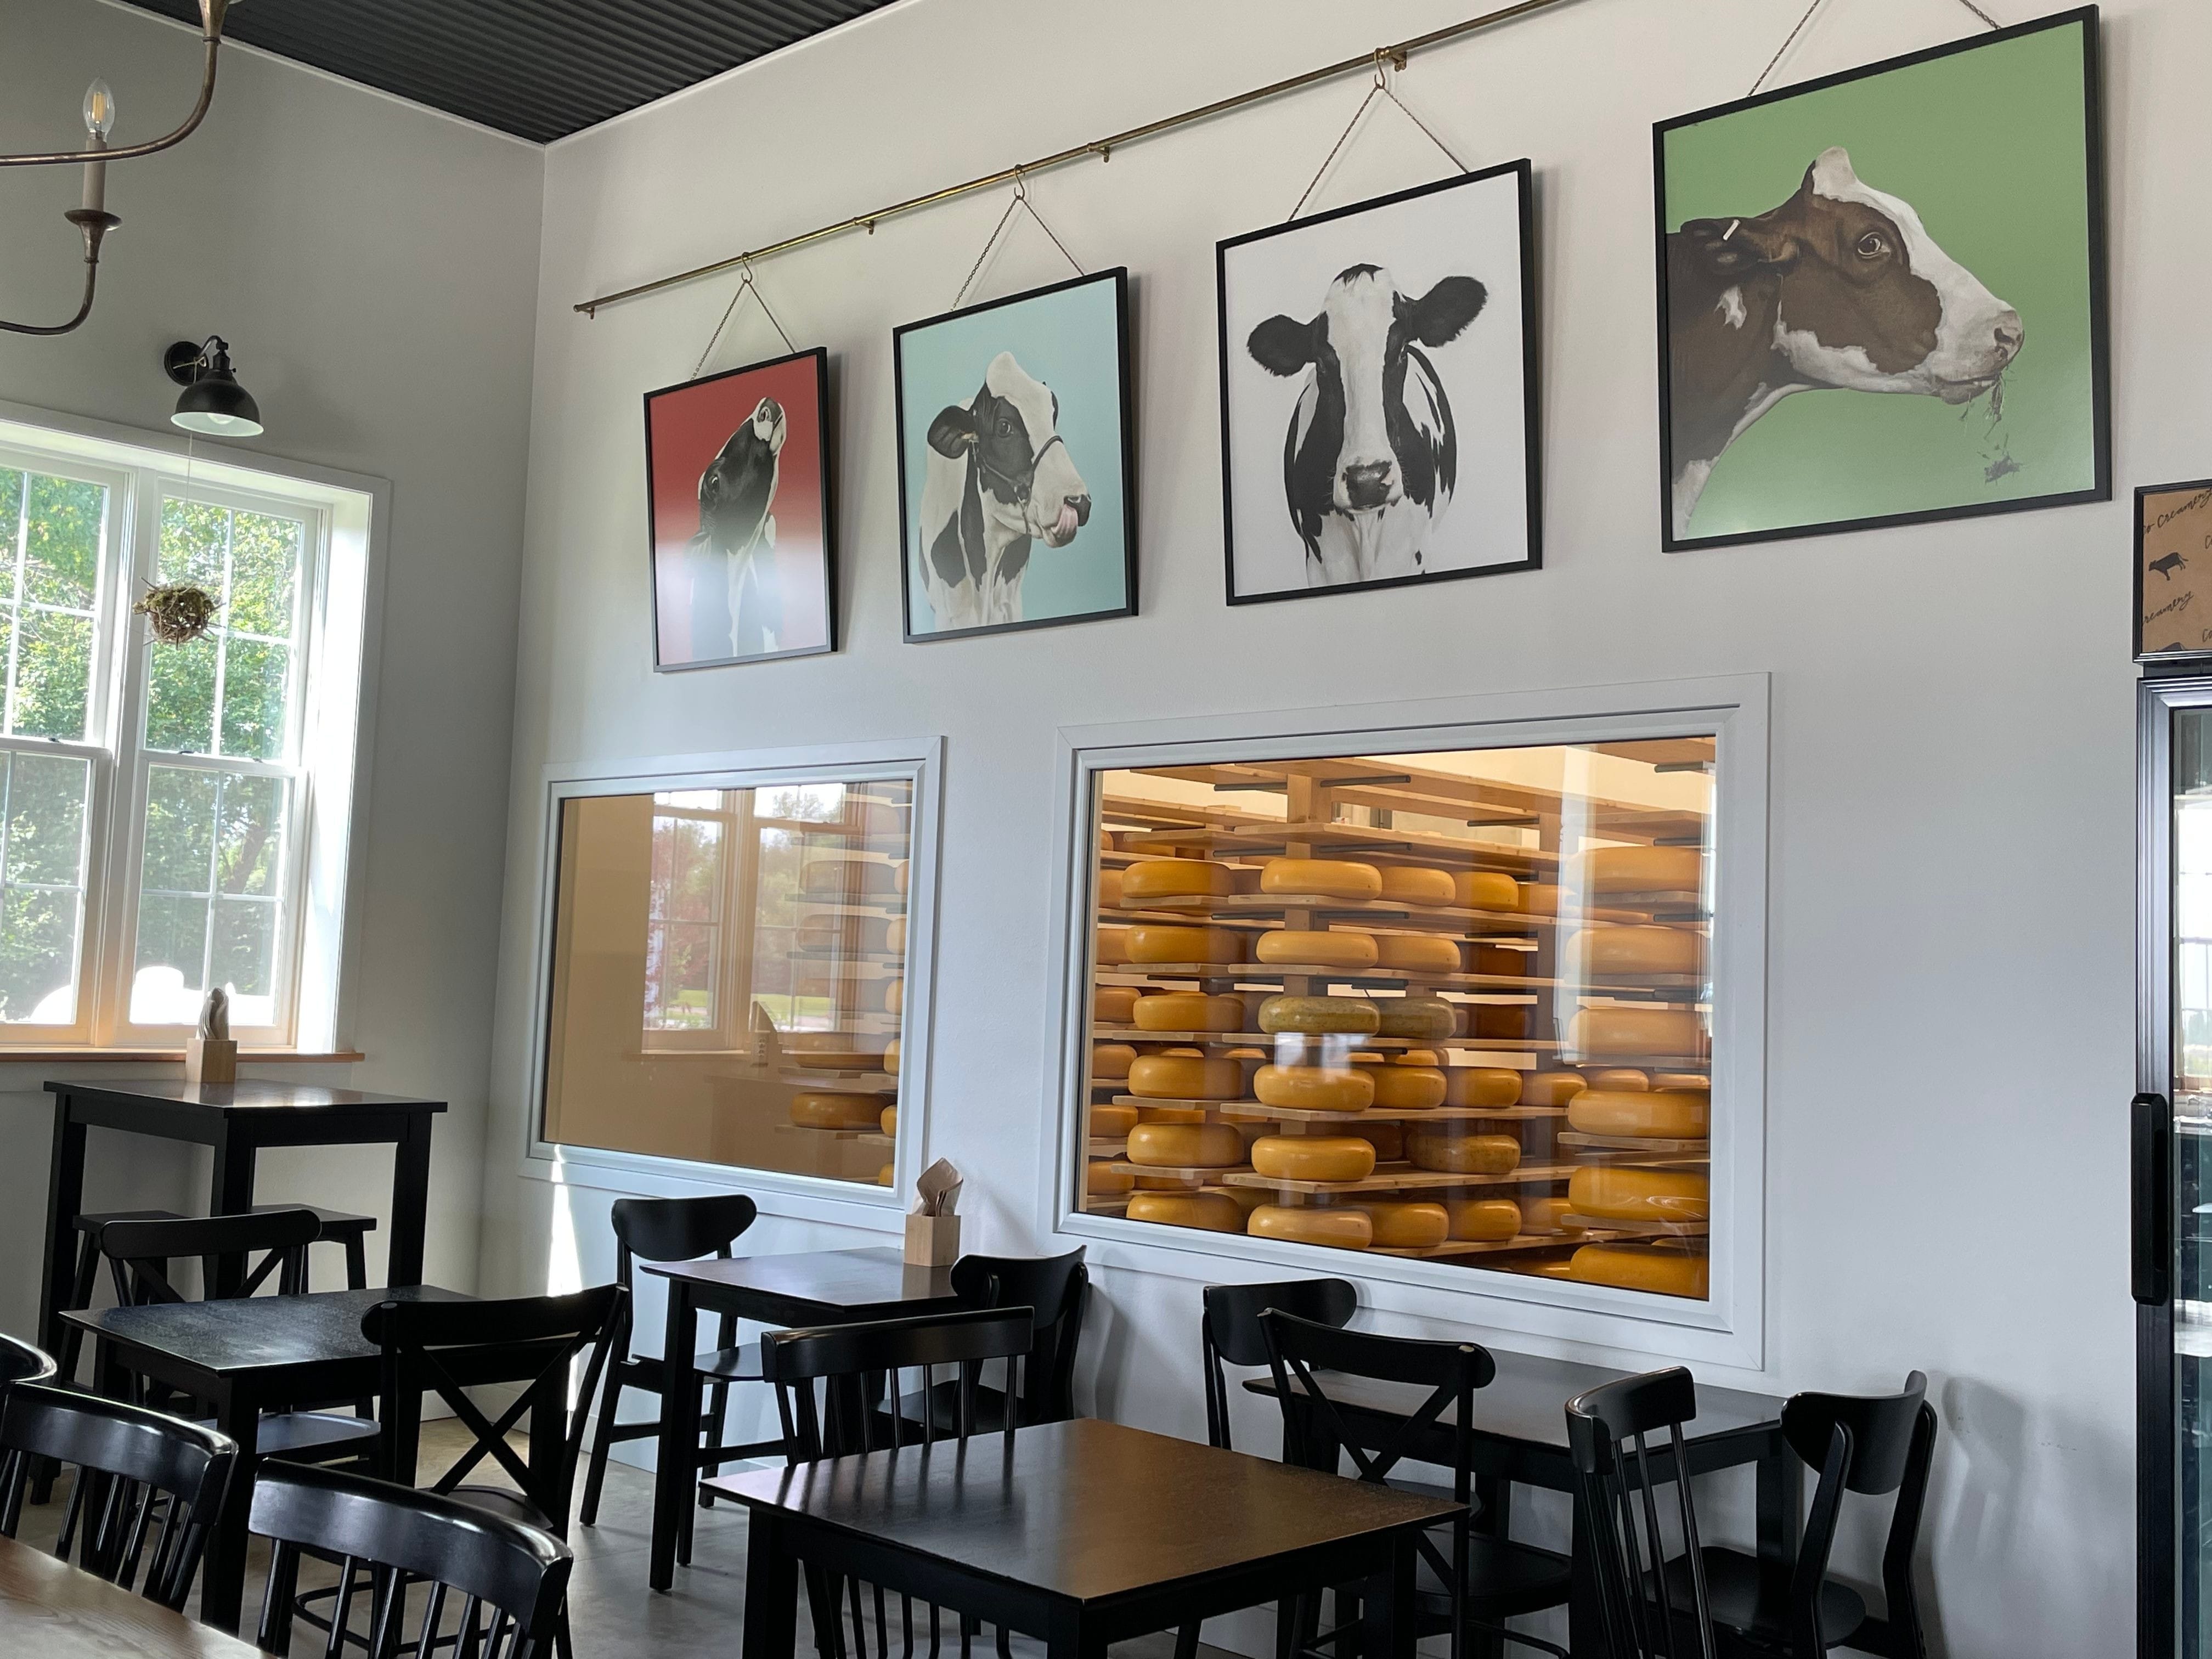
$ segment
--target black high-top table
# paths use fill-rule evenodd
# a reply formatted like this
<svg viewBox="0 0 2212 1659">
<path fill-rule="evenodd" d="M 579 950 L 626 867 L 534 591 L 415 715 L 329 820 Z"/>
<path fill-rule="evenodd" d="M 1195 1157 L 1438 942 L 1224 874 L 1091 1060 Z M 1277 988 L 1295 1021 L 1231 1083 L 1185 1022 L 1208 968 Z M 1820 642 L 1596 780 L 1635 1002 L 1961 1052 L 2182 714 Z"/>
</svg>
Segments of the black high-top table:
<svg viewBox="0 0 2212 1659">
<path fill-rule="evenodd" d="M 99 1127 L 210 1146 L 213 1152 L 209 1213 L 240 1213 L 253 1208 L 256 1154 L 262 1147 L 389 1144 L 395 1149 L 386 1284 L 408 1286 L 422 1283 L 432 1124 L 447 1103 L 319 1086 L 258 1081 L 204 1086 L 173 1081 L 100 1080 L 47 1082 L 56 1110 L 39 1324 L 40 1345 L 50 1353 L 61 1352 L 63 1310 L 70 1305 L 76 1273 L 73 1228 L 82 1209 L 87 1129 Z M 219 1262 L 214 1295 L 232 1295 L 242 1276 L 242 1263 L 234 1259 Z"/>
</svg>

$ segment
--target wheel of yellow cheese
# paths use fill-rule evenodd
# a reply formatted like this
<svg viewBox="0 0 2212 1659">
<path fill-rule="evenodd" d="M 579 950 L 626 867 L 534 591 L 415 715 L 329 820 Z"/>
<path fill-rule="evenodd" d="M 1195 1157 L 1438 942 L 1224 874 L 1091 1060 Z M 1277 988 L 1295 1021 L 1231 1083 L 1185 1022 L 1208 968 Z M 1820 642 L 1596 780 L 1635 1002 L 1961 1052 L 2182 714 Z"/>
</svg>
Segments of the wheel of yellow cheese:
<svg viewBox="0 0 2212 1659">
<path fill-rule="evenodd" d="M 1286 1239 L 1344 1249 L 1365 1249 L 1373 1243 L 1373 1222 L 1364 1211 L 1353 1208 L 1290 1206 L 1269 1204 L 1255 1208 L 1246 1219 L 1246 1231 L 1251 1236 Z"/>
<path fill-rule="evenodd" d="M 1097 1023 L 1111 1024 L 1125 1024 L 1130 1022 L 1135 1005 L 1142 994 L 1138 988 L 1123 986 L 1102 986 L 1095 988 L 1092 1000 L 1093 1018 Z"/>
<path fill-rule="evenodd" d="M 1526 976 L 1534 963 L 1534 952 L 1494 945 L 1477 944 L 1469 947 L 1468 970 L 1478 974 L 1517 977 Z"/>
<path fill-rule="evenodd" d="M 1101 908 L 1120 908 L 1122 904 L 1121 884 L 1121 872 L 1118 870 L 1103 870 L 1099 872 L 1097 881 L 1097 903 Z"/>
<path fill-rule="evenodd" d="M 1577 1249 L 1569 1262 L 1567 1276 L 1573 1280 L 1700 1299 L 1709 1297 L 1709 1265 L 1706 1256 L 1665 1248 L 1589 1243 Z"/>
<path fill-rule="evenodd" d="M 1271 894 L 1315 895 L 1356 900 L 1372 900 L 1383 895 L 1387 879 L 1374 866 L 1356 862 L 1299 858 L 1273 858 L 1261 866 L 1258 890 Z"/>
<path fill-rule="evenodd" d="M 1174 1194 L 1139 1192 L 1131 1197 L 1126 1213 L 1128 1219 L 1226 1232 L 1242 1232 L 1244 1228 L 1244 1212 L 1241 1206 L 1224 1194 L 1207 1192 Z"/>
<path fill-rule="evenodd" d="M 1523 1232 L 1531 1236 L 1549 1236 L 1565 1233 L 1578 1233 L 1583 1231 L 1580 1224 L 1568 1219 L 1573 1213 L 1571 1202 L 1568 1198 L 1553 1196 L 1522 1200 L 1522 1226 Z"/>
<path fill-rule="evenodd" d="M 1393 903 L 1449 906 L 1456 901 L 1456 885 L 1452 873 L 1444 870 L 1420 866 L 1384 866 L 1381 872 L 1381 898 Z"/>
<path fill-rule="evenodd" d="M 1695 974 L 1701 970 L 1705 940 L 1702 935 L 1692 930 L 1666 927 L 1636 925 L 1586 928 L 1572 936 L 1566 958 L 1583 974 L 1608 975 Z"/>
<path fill-rule="evenodd" d="M 1459 945 L 1452 939 L 1437 934 L 1387 934 L 1376 936 L 1377 963 L 1382 967 L 1423 973 L 1453 973 L 1461 971 L 1463 963 Z"/>
<path fill-rule="evenodd" d="M 1648 1223 L 1694 1224 L 1707 1221 L 1710 1211 L 1709 1180 L 1698 1171 L 1613 1165 L 1590 1165 L 1577 1170 L 1569 1182 L 1568 1196 L 1575 1212 L 1598 1219 Z"/>
<path fill-rule="evenodd" d="M 1244 1141 L 1236 1128 L 1225 1124 L 1139 1124 L 1127 1136 L 1127 1159 L 1132 1164 L 1159 1167 L 1217 1169 L 1236 1168 L 1246 1164 Z"/>
<path fill-rule="evenodd" d="M 793 1095 L 788 1109 L 792 1123 L 808 1127 L 829 1129 L 870 1129 L 877 1127 L 884 1103 L 878 1096 L 863 1093 L 807 1091 Z"/>
<path fill-rule="evenodd" d="M 1371 1246 L 1389 1249 L 1427 1249 L 1443 1244 L 1450 1235 L 1450 1218 L 1444 1205 L 1432 1202 L 1410 1201 L 1361 1205 L 1371 1222 Z"/>
<path fill-rule="evenodd" d="M 1269 1065 L 1262 1065 L 1252 1078 L 1254 1097 L 1268 1106 L 1301 1109 L 1351 1112 L 1363 1111 L 1373 1103 L 1376 1089 L 1368 1072 L 1348 1067 Z"/>
<path fill-rule="evenodd" d="M 1590 1090 L 1633 1092 L 1648 1091 L 1653 1086 L 1650 1073 L 1636 1068 L 1599 1068 L 1584 1072 L 1585 1079 Z"/>
<path fill-rule="evenodd" d="M 879 1119 L 879 1129 L 884 1134 L 896 1138 L 898 1111 L 895 1106 L 884 1109 Z"/>
<path fill-rule="evenodd" d="M 1258 1030 L 1270 1034 L 1289 1033 L 1373 1035 L 1381 1030 L 1382 1020 L 1377 1003 L 1361 999 L 1322 996 L 1275 995 L 1262 1000 L 1257 1012 Z"/>
<path fill-rule="evenodd" d="M 1236 1099 L 1243 1095 L 1243 1076 L 1242 1065 L 1228 1058 L 1208 1058 L 1192 1053 L 1162 1053 L 1144 1054 L 1132 1062 L 1127 1073 L 1127 1093 L 1141 1097 L 1167 1099 Z"/>
<path fill-rule="evenodd" d="M 1351 969 L 1371 968 L 1378 957 L 1376 940 L 1371 934 L 1353 932 L 1273 929 L 1259 934 L 1255 951 L 1256 961 L 1267 963 L 1309 964 Z"/>
<path fill-rule="evenodd" d="M 1101 965 L 1121 965 L 1127 963 L 1127 927 L 1108 927 L 1097 929 L 1096 962 Z"/>
<path fill-rule="evenodd" d="M 1171 992 L 1152 994 L 1140 999 L 1134 1008 L 1133 1022 L 1139 1030 L 1152 1031 L 1237 1031 L 1243 1025 L 1244 1005 L 1242 998 L 1233 994 L 1212 995 L 1198 993 Z"/>
<path fill-rule="evenodd" d="M 1561 900 L 1561 889 L 1557 884 L 1528 882 L 1518 884 L 1518 908 L 1531 915 L 1555 915 L 1559 914 Z"/>
<path fill-rule="evenodd" d="M 1466 1242 L 1498 1242 L 1518 1237 L 1522 1230 L 1522 1207 L 1513 1200 L 1493 1198 L 1455 1198 L 1445 1200 L 1450 1238 Z"/>
<path fill-rule="evenodd" d="M 1632 1091 L 1592 1090 L 1576 1096 L 1567 1105 L 1568 1127 L 1581 1133 L 1600 1136 L 1700 1139 L 1709 1136 L 1711 1125 L 1710 1097 L 1705 1091 L 1681 1090 Z"/>
<path fill-rule="evenodd" d="M 1522 1150 L 1518 1140 L 1509 1135 L 1455 1133 L 1425 1128 L 1408 1133 L 1406 1145 L 1407 1158 L 1416 1169 L 1458 1174 L 1509 1175 L 1519 1165 Z"/>
<path fill-rule="evenodd" d="M 1458 1033 L 1460 1012 L 1455 1005 L 1437 997 L 1419 994 L 1395 997 L 1378 997 L 1372 1005 L 1377 1009 L 1380 1032 L 1386 1036 L 1421 1040 L 1443 1040 Z"/>
<path fill-rule="evenodd" d="M 1447 1076 L 1444 1104 L 1463 1108 L 1510 1108 L 1520 1103 L 1523 1086 L 1523 1074 L 1516 1070 L 1499 1067 L 1460 1067 L 1452 1069 Z"/>
<path fill-rule="evenodd" d="M 896 1016 L 901 1014 L 903 1009 L 903 977 L 891 979 L 886 983 L 883 994 L 883 1010 L 887 1014 Z"/>
<path fill-rule="evenodd" d="M 890 919 L 886 925 L 883 949 L 888 953 L 902 955 L 905 950 L 908 933 L 908 923 L 904 917 Z"/>
<path fill-rule="evenodd" d="M 1139 924 L 1128 928 L 1127 947 L 1132 963 L 1237 963 L 1244 960 L 1245 934 L 1227 928 L 1150 924 Z"/>
<path fill-rule="evenodd" d="M 909 891 L 910 870 L 910 861 L 907 860 L 898 860 L 892 866 L 892 890 L 896 894 L 903 896 Z"/>
<path fill-rule="evenodd" d="M 1705 1040 L 1699 1018 L 1693 1011 L 1671 1008 L 1618 1006 L 1583 1008 L 1569 1021 L 1566 1041 L 1569 1051 L 1597 1059 L 1651 1055 L 1694 1055 L 1703 1053 Z"/>
<path fill-rule="evenodd" d="M 880 1167 L 876 1178 L 876 1184 L 886 1188 L 894 1186 L 896 1179 L 896 1166 L 892 1164 L 885 1164 Z"/>
<path fill-rule="evenodd" d="M 1159 899 L 1198 896 L 1228 896 L 1233 890 L 1233 880 L 1229 865 L 1202 860 L 1170 859 L 1145 860 L 1129 865 L 1121 874 L 1121 903 L 1127 908 Z"/>
<path fill-rule="evenodd" d="M 1129 1193 L 1134 1186 L 1134 1176 L 1128 1171 L 1112 1168 L 1103 1161 L 1093 1160 L 1085 1166 L 1085 1191 L 1091 1195 L 1112 1196 Z"/>
<path fill-rule="evenodd" d="M 1527 1075 L 1522 1081 L 1521 1103 L 1534 1106 L 1557 1106 L 1567 1104 L 1574 1096 L 1584 1091 L 1589 1085 L 1587 1080 L 1577 1073 L 1568 1071 L 1544 1071 Z"/>
<path fill-rule="evenodd" d="M 1376 1107 L 1401 1110 L 1426 1110 L 1443 1103 L 1448 1091 L 1447 1074 L 1432 1066 L 1407 1063 L 1404 1060 L 1372 1069 L 1373 1103 Z"/>
<path fill-rule="evenodd" d="M 882 1069 L 888 1073 L 896 1077 L 899 1070 L 901 1046 L 898 1039 L 893 1038 L 886 1045 L 882 1054 Z"/>
<path fill-rule="evenodd" d="M 1118 1104 L 1094 1104 L 1089 1108 L 1088 1134 L 1094 1138 L 1107 1139 L 1124 1139 L 1139 1121 L 1139 1111 L 1137 1107 Z"/>
<path fill-rule="evenodd" d="M 1579 856 L 1579 867 L 1585 890 L 1595 894 L 1694 891 L 1700 886 L 1704 864 L 1699 848 L 1685 847 L 1621 846 L 1590 848 Z"/>
<path fill-rule="evenodd" d="M 1130 1067 L 1138 1057 L 1136 1049 L 1130 1045 L 1116 1043 L 1103 1043 L 1094 1046 L 1091 1057 L 1091 1076 L 1094 1082 L 1120 1081 L 1127 1079 Z"/>
<path fill-rule="evenodd" d="M 1317 1181 L 1359 1181 L 1372 1174 L 1376 1162 L 1376 1148 L 1364 1138 L 1346 1136 L 1270 1135 L 1254 1140 L 1249 1152 L 1255 1172 L 1277 1179 Z"/>
<path fill-rule="evenodd" d="M 1522 908 L 1520 886 L 1510 877 L 1495 872 L 1458 872 L 1454 877 L 1454 902 L 1462 908 L 1496 912 L 1512 912 Z"/>
</svg>

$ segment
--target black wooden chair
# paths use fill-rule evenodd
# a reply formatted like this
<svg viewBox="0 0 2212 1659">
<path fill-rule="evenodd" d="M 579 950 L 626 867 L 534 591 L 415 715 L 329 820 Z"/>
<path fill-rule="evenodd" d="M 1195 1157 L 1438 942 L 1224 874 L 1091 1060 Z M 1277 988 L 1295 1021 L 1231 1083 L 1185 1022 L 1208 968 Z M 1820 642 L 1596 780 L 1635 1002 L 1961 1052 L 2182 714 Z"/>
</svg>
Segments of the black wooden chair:
<svg viewBox="0 0 2212 1659">
<path fill-rule="evenodd" d="M 147 1567 L 143 1595 L 173 1610 L 182 1609 L 237 1461 L 237 1444 L 224 1435 L 132 1403 L 101 1398 L 51 1383 L 18 1380 L 0 1395 L 0 1536 L 15 1537 L 33 1459 L 76 1467 L 57 1542 L 56 1554 L 67 1560 L 75 1544 L 80 1566 L 126 1589 L 133 1589 L 143 1560 Z M 150 1561 L 145 1560 L 145 1545 L 158 1512 L 160 1528 Z"/>
<path fill-rule="evenodd" d="M 215 1285 L 216 1260 L 227 1256 L 243 1259 L 243 1274 L 238 1294 L 250 1297 L 274 1278 L 277 1294 L 305 1293 L 309 1247 L 321 1237 L 322 1222 L 316 1212 L 304 1206 L 204 1218 L 137 1218 L 107 1221 L 96 1236 L 98 1250 L 108 1263 L 117 1305 L 135 1306 L 187 1302 L 171 1278 L 174 1261 L 199 1258 L 204 1287 Z M 351 1401 L 353 1411 L 290 1410 L 264 1415 L 258 1431 L 258 1455 L 310 1463 L 360 1460 L 366 1468 L 378 1431 L 369 1400 Z M 168 1393 L 133 1376 L 127 1384 L 141 1403 L 166 1408 Z"/>
<path fill-rule="evenodd" d="M 632 1292 L 635 1262 L 678 1262 L 709 1255 L 729 1260 L 732 1243 L 750 1227 L 758 1212 L 753 1200 L 741 1194 L 679 1199 L 626 1199 L 615 1201 L 611 1216 L 617 1241 L 617 1284 Z M 617 1422 L 621 1393 L 635 1389 L 665 1399 L 668 1384 L 661 1355 L 630 1352 L 630 1315 L 626 1304 L 594 1434 L 579 1519 L 586 1526 L 595 1524 L 606 1465 L 615 1443 L 658 1436 L 659 1418 L 629 1423 Z M 736 1316 L 726 1313 L 718 1319 L 714 1348 L 695 1356 L 693 1384 L 708 1390 L 697 1469 L 712 1475 L 728 1462 L 783 1453 L 781 1442 L 720 1444 L 731 1383 L 761 1381 L 759 1345 L 737 1345 Z M 678 1540 L 678 1560 L 690 1562 L 693 1518 L 688 1509 Z M 700 1506 L 711 1506 L 712 1495 L 701 1492 Z"/>
<path fill-rule="evenodd" d="M 981 1375 L 985 1363 L 1001 1359 L 1009 1369 L 1007 1394 L 1025 1398 L 1018 1373 L 1036 1346 L 1035 1321 L 1030 1308 L 969 1310 L 902 1319 L 768 1334 L 761 1346 L 763 1374 L 776 1390 L 779 1415 L 792 1463 L 919 1445 L 926 1450 L 943 1437 L 963 1445 L 978 1429 Z M 849 1598 L 854 1659 L 868 1659 L 866 1589 L 860 1582 L 808 1567 L 805 1578 L 818 1652 L 829 1659 L 847 1659 L 842 1617 Z M 885 1409 L 886 1401 L 908 1398 L 901 1388 L 906 1372 L 916 1373 L 915 1397 L 939 1398 L 939 1369 L 951 1369 L 952 1427 L 940 1431 L 934 1410 L 907 1419 Z M 881 1587 L 872 1587 L 878 1659 L 888 1659 L 887 1602 Z M 901 1596 L 903 1653 L 914 1651 L 913 1603 Z M 929 1607 L 931 1653 L 939 1650 L 938 1608 Z M 963 1620 L 960 1647 L 967 1654 L 975 1625 Z M 997 1642 L 1002 1656 L 1011 1650 L 1003 1628 Z"/>
<path fill-rule="evenodd" d="M 1571 1593 L 1571 1564 L 1565 1555 L 1474 1530 L 1474 1395 L 1496 1375 L 1493 1358 L 1479 1345 L 1394 1337 L 1341 1328 L 1270 1307 L 1258 1316 L 1285 1425 L 1285 1462 L 1334 1474 L 1348 1452 L 1359 1480 L 1385 1485 L 1422 1436 L 1449 1411 L 1453 1447 L 1451 1498 L 1467 1507 L 1449 1526 L 1449 1553 L 1432 1530 L 1419 1536 L 1416 1590 L 1417 1635 L 1449 1635 L 1451 1659 L 1464 1659 L 1470 1633 L 1536 1646 L 1565 1657 L 1565 1650 L 1544 1639 L 1504 1629 L 1504 1620 L 1564 1605 Z M 1322 1390 L 1318 1371 L 1428 1388 L 1430 1395 L 1416 1411 L 1386 1429 L 1356 1422 Z M 1316 1600 L 1297 1610 L 1299 1650 L 1337 1644 L 1340 1634 L 1317 1635 L 1311 1629 Z M 1339 1623 L 1344 1632 L 1357 1627 L 1348 1594 L 1337 1590 Z"/>
<path fill-rule="evenodd" d="M 1682 1430 L 1697 1416 L 1694 1381 L 1687 1370 L 1675 1368 L 1606 1384 L 1569 1400 L 1565 1407 L 1570 1449 L 1596 1577 L 1607 1659 L 1715 1659 L 1717 1644 L 1690 1482 L 1676 1473 L 1687 1468 Z M 1671 1482 L 1674 1486 L 1681 1569 L 1668 1571 L 1671 1549 L 1663 1530 L 1657 1488 Z"/>
<path fill-rule="evenodd" d="M 1082 1248 L 1048 1259 L 963 1255 L 950 1273 L 950 1285 L 964 1307 L 975 1310 L 1029 1308 L 1034 1320 L 1032 1345 L 1023 1364 L 1016 1422 L 1021 1425 L 1068 1420 L 1074 1417 L 1073 1385 L 1089 1281 Z M 1007 1389 L 979 1382 L 971 1405 L 973 1432 L 999 1432 L 1007 1425 Z M 959 1383 L 950 1380 L 937 1385 L 930 1395 L 933 1428 L 938 1434 L 955 1431 Z M 917 1423 L 922 1416 L 921 1395 L 902 1400 L 902 1414 Z"/>
<path fill-rule="evenodd" d="M 1343 1328 L 1358 1310 L 1357 1290 L 1352 1283 L 1337 1278 L 1206 1287 L 1202 1294 L 1201 1344 L 1208 1439 L 1212 1446 L 1232 1450 L 1229 1386 L 1224 1365 L 1257 1370 L 1269 1367 L 1270 1359 L 1260 1316 L 1271 1308 L 1334 1328 Z"/>
<path fill-rule="evenodd" d="M 42 1350 L 0 1332 L 0 1389 L 20 1382 L 44 1382 L 52 1380 L 58 1373 L 57 1362 Z"/>
<path fill-rule="evenodd" d="M 456 1498 L 414 1490 L 359 1474 L 313 1468 L 264 1465 L 252 1495 L 248 1527 L 275 1543 L 256 1645 L 270 1655 L 287 1656 L 299 1601 L 298 1571 L 302 1553 L 340 1562 L 340 1589 L 324 1651 L 326 1659 L 339 1659 L 348 1638 L 360 1575 L 369 1585 L 367 1634 L 350 1637 L 374 1659 L 388 1659 L 400 1651 L 410 1584 L 428 1584 L 413 1652 L 425 1659 L 448 1644 L 459 1659 L 537 1659 L 550 1650 L 574 1564 L 568 1547 L 543 1529 L 495 1516 Z M 441 1631 L 456 1598 L 459 1604 L 452 1628 Z"/>
<path fill-rule="evenodd" d="M 1872 1397 L 1802 1393 L 1788 1401 L 1782 1416 L 1783 1431 L 1796 1455 L 1819 1474 L 1795 1565 L 1762 1564 L 1755 1556 L 1717 1546 L 1703 1549 L 1702 1566 L 1715 1625 L 1760 1652 L 1812 1659 L 1838 1645 L 1892 1659 L 1924 1659 L 1926 1648 L 1911 1570 L 1938 1425 L 1934 1408 L 1925 1401 L 1926 1377 L 1915 1370 L 1896 1395 Z M 1895 1497 L 1882 1570 L 1886 1617 L 1871 1617 L 1859 1592 L 1826 1576 L 1845 1493 Z M 1686 1584 L 1688 1561 L 1680 1558 L 1669 1564 L 1669 1575 Z"/>
</svg>

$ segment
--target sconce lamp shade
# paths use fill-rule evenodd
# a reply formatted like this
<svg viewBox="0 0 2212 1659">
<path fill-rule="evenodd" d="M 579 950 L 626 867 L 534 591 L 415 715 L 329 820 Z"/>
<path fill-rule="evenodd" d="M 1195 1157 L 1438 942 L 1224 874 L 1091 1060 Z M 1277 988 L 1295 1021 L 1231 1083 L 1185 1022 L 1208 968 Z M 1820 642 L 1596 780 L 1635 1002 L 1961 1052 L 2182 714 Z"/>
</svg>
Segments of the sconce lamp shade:
<svg viewBox="0 0 2212 1659">
<path fill-rule="evenodd" d="M 264 431 L 256 399 L 237 381 L 233 371 L 226 341 L 212 336 L 202 345 L 178 341 L 165 353 L 164 366 L 170 378 L 186 387 L 176 403 L 172 423 L 189 432 L 219 437 L 253 436 Z"/>
</svg>

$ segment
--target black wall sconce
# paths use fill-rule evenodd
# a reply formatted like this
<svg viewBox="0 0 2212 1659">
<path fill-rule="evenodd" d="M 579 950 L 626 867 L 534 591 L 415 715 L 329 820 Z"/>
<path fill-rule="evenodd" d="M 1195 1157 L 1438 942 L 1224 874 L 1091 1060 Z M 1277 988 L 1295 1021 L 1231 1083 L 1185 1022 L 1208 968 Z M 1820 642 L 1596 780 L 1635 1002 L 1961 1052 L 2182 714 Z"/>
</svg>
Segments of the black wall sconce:
<svg viewBox="0 0 2212 1659">
<path fill-rule="evenodd" d="M 219 437 L 254 436 L 264 431 L 256 400 L 234 378 L 226 341 L 217 336 L 198 344 L 182 340 L 171 345 L 164 355 L 164 369 L 171 380 L 185 387 L 171 417 L 173 424 L 189 432 Z"/>
</svg>

